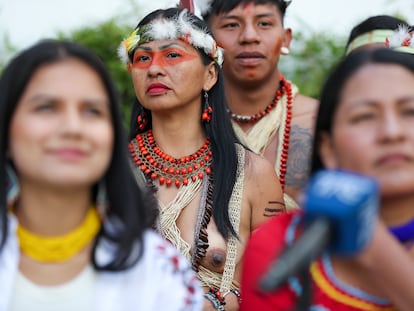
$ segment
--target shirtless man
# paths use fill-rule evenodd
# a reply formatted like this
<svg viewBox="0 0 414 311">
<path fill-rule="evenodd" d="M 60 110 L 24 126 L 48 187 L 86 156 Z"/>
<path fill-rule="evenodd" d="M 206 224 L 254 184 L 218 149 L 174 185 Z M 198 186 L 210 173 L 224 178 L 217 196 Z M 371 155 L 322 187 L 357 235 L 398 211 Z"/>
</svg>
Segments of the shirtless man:
<svg viewBox="0 0 414 311">
<path fill-rule="evenodd" d="M 233 125 L 239 138 L 253 150 L 265 156 L 274 166 L 285 192 L 285 201 L 287 208 L 295 208 L 301 191 L 305 184 L 308 176 L 314 119 L 318 104 L 316 100 L 299 94 L 298 88 L 293 84 L 285 80 L 277 67 L 281 55 L 287 55 L 292 37 L 292 29 L 284 27 L 283 20 L 289 2 L 281 0 L 260 1 L 256 0 L 213 0 L 205 12 L 201 12 L 213 31 L 218 44 L 225 50 L 223 67 L 226 96 Z M 202 10 L 200 1 L 196 2 Z"/>
</svg>

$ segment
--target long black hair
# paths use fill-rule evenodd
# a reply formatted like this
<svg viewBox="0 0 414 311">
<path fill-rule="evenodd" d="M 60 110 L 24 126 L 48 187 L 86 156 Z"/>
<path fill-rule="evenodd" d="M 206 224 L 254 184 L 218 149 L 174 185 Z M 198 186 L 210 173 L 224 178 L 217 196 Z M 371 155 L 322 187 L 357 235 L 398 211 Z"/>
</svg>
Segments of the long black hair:
<svg viewBox="0 0 414 311">
<path fill-rule="evenodd" d="M 45 65 L 60 62 L 70 58 L 74 58 L 83 62 L 95 71 L 100 78 L 104 86 L 110 102 L 110 109 L 114 138 L 112 157 L 109 167 L 102 179 L 106 187 L 109 208 L 106 215 L 108 220 L 116 219 L 116 230 L 108 230 L 108 226 L 103 226 L 97 237 L 93 249 L 92 262 L 96 270 L 107 270 L 114 271 L 126 269 L 139 260 L 143 249 L 143 231 L 154 223 L 156 215 L 156 201 L 148 194 L 138 188 L 129 165 L 129 159 L 127 150 L 127 137 L 123 127 L 120 110 L 119 96 L 112 79 L 103 63 L 97 55 L 86 48 L 71 42 L 52 40 L 43 40 L 18 54 L 5 68 L 0 80 L 0 186 L 0 226 L 1 230 L 0 250 L 4 246 L 7 235 L 7 230 L 6 174 L 5 168 L 9 161 L 6 156 L 9 144 L 9 135 L 10 123 L 19 101 L 27 86 L 37 69 Z M 115 248 L 113 260 L 104 265 L 97 264 L 96 255 L 96 248 L 102 237 L 112 242 Z M 91 190 L 96 194 L 97 185 Z"/>
<path fill-rule="evenodd" d="M 230 234 L 237 235 L 231 224 L 228 211 L 228 205 L 237 176 L 238 161 L 235 146 L 238 141 L 235 135 L 226 109 L 227 105 L 225 98 L 223 80 L 221 69 L 216 62 L 218 73 L 218 80 L 214 86 L 208 91 L 208 97 L 213 106 L 212 120 L 209 123 L 202 123 L 206 134 L 210 139 L 213 156 L 213 174 L 214 178 L 213 211 L 213 217 L 219 231 L 226 239 Z M 137 98 L 131 115 L 131 126 L 130 139 L 133 139 L 139 133 L 145 132 L 152 127 L 151 118 L 151 112 L 143 107 Z M 157 10 L 149 14 L 140 21 L 137 28 L 148 24 L 157 19 L 168 20 L 175 20 L 183 10 L 178 8 L 170 8 L 163 10 Z M 192 26 L 213 35 L 212 34 L 205 22 L 191 13 L 186 13 L 191 15 Z M 146 126 L 143 130 L 139 130 L 136 120 L 138 115 L 145 111 L 148 121 Z M 204 65 L 208 65 L 214 60 L 201 49 L 197 49 Z M 202 103 L 202 95 L 200 92 L 200 102 Z"/>
<path fill-rule="evenodd" d="M 320 146 L 320 139 L 323 132 L 331 136 L 334 118 L 340 103 L 343 89 L 346 83 L 351 77 L 357 71 L 364 66 L 371 64 L 393 64 L 401 66 L 414 73 L 414 55 L 410 53 L 400 52 L 385 48 L 378 49 L 358 50 L 350 54 L 338 64 L 326 80 L 321 92 L 320 99 L 320 103 L 315 126 L 313 149 L 311 164 L 311 174 L 319 170 L 324 168 L 319 152 Z"/>
</svg>

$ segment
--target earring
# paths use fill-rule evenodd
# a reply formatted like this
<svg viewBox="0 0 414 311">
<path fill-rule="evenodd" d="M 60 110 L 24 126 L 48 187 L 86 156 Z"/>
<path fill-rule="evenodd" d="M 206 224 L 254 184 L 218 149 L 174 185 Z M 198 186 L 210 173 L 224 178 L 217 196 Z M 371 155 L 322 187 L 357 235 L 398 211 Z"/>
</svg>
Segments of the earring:
<svg viewBox="0 0 414 311">
<path fill-rule="evenodd" d="M 11 165 L 7 164 L 6 167 L 6 195 L 7 203 L 10 207 L 11 206 L 15 203 L 20 192 L 20 189 L 17 177 Z"/>
<path fill-rule="evenodd" d="M 109 202 L 108 200 L 106 188 L 105 181 L 101 180 L 98 184 L 97 188 L 96 203 L 96 207 L 101 219 L 105 219 L 107 217 L 107 213 L 109 206 Z"/>
<path fill-rule="evenodd" d="M 211 117 L 213 110 L 209 103 L 208 96 L 208 95 L 207 91 L 204 91 L 204 107 L 203 112 L 201 118 L 202 122 L 203 122 L 207 123 L 211 121 Z"/>
<path fill-rule="evenodd" d="M 289 48 L 284 46 L 282 46 L 280 50 L 281 54 L 284 55 L 288 55 L 290 52 Z"/>
<path fill-rule="evenodd" d="M 143 131 L 145 128 L 148 122 L 147 118 L 146 113 L 143 109 L 142 112 L 138 114 L 137 119 L 138 126 L 139 130 Z"/>
</svg>

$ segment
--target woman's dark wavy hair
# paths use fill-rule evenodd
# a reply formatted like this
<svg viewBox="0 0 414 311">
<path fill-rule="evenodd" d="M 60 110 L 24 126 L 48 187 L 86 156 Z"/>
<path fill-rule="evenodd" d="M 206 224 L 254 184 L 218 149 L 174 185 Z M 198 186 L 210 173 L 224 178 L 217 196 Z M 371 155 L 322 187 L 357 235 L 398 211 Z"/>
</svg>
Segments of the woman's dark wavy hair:
<svg viewBox="0 0 414 311">
<path fill-rule="evenodd" d="M 218 80 L 214 86 L 208 91 L 208 97 L 213 109 L 212 118 L 210 122 L 202 124 L 206 133 L 210 139 L 213 156 L 214 189 L 213 200 L 213 217 L 219 231 L 226 239 L 230 234 L 237 235 L 230 222 L 228 210 L 228 205 L 236 179 L 238 162 L 235 146 L 234 144 L 238 141 L 235 135 L 226 109 L 227 105 L 225 98 L 223 80 L 221 69 L 216 62 L 218 73 Z M 136 100 L 131 113 L 131 126 L 130 139 L 133 139 L 139 133 L 145 132 L 152 127 L 151 118 L 151 112 L 143 107 L 137 98 Z M 175 8 L 154 11 L 142 19 L 137 26 L 137 28 L 148 24 L 157 19 L 176 19 L 183 9 Z M 212 34 L 205 22 L 189 12 L 192 16 L 193 27 L 197 28 Z M 139 130 L 136 120 L 138 115 L 145 112 L 149 122 L 143 130 Z M 208 65 L 214 60 L 201 49 L 197 49 L 204 65 Z M 200 94 L 200 102 L 203 103 L 201 92 Z"/>
<path fill-rule="evenodd" d="M 209 18 L 213 15 L 219 15 L 217 14 L 227 13 L 235 8 L 236 6 L 243 5 L 245 6 L 250 3 L 259 4 L 271 4 L 276 6 L 279 10 L 281 14 L 282 20 L 284 17 L 286 12 L 287 4 L 284 0 L 213 0 L 210 6 L 211 9 L 207 12 L 203 13 L 203 19 L 209 22 Z"/>
<path fill-rule="evenodd" d="M 338 64 L 326 80 L 321 92 L 320 99 L 320 103 L 316 121 L 314 136 L 313 151 L 311 161 L 311 174 L 325 168 L 319 153 L 321 133 L 325 133 L 331 136 L 335 116 L 341 100 L 343 89 L 348 80 L 360 69 L 365 66 L 371 64 L 389 64 L 401 66 L 410 71 L 414 74 L 414 55 L 409 53 L 399 52 L 385 48 L 378 49 L 358 50 L 350 54 Z"/>
<path fill-rule="evenodd" d="M 354 27 L 352 29 L 348 38 L 345 50 L 346 50 L 351 42 L 357 37 L 366 33 L 370 32 L 374 30 L 395 30 L 401 25 L 405 26 L 409 28 L 411 27 L 406 21 L 396 17 L 388 15 L 375 15 L 377 16 L 372 16 L 364 20 L 358 24 Z"/>
<path fill-rule="evenodd" d="M 57 63 L 73 58 L 83 62 L 96 72 L 104 86 L 110 102 L 110 109 L 114 138 L 113 154 L 110 164 L 103 178 L 106 188 L 109 207 L 107 214 L 108 220 L 115 219 L 118 230 L 108 230 L 108 226 L 102 226 L 93 246 L 92 263 L 96 270 L 116 271 L 127 269 L 138 261 L 143 252 L 143 231 L 154 223 L 156 215 L 156 203 L 152 196 L 138 188 L 129 164 L 129 158 L 127 146 L 127 137 L 122 123 L 118 93 L 111 77 L 101 60 L 92 52 L 86 48 L 71 42 L 52 40 L 42 40 L 19 54 L 6 66 L 0 80 L 0 185 L 4 185 L 0 189 L 0 251 L 4 245 L 8 233 L 6 191 L 6 165 L 11 164 L 5 155 L 9 145 L 9 133 L 11 120 L 21 97 L 34 74 L 40 68 L 49 64 Z M 100 265 L 96 259 L 96 245 L 103 239 L 110 241 L 114 248 L 114 258 L 108 264 Z M 97 185 L 92 190 L 95 197 Z"/>
</svg>

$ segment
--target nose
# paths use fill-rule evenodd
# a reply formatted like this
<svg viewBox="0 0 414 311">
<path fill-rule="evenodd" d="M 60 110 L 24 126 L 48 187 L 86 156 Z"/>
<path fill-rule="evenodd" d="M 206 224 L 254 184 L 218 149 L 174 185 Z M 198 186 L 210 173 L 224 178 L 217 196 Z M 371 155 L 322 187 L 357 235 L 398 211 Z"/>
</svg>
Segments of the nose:
<svg viewBox="0 0 414 311">
<path fill-rule="evenodd" d="M 390 141 L 399 141 L 403 139 L 405 134 L 404 125 L 403 120 L 400 119 L 398 114 L 395 112 L 388 112 L 384 114 L 382 125 L 381 123 L 379 131 L 381 135 L 382 140 L 387 142 Z"/>
<path fill-rule="evenodd" d="M 148 70 L 148 75 L 151 77 L 155 77 L 161 75 L 163 75 L 163 68 L 157 64 L 152 63 L 149 67 Z"/>
<path fill-rule="evenodd" d="M 246 23 L 243 28 L 240 34 L 239 40 L 241 45 L 242 44 L 256 43 L 260 42 L 260 36 L 255 26 L 251 23 Z"/>
<path fill-rule="evenodd" d="M 166 64 L 163 62 L 162 55 L 161 55 L 158 53 L 154 53 L 153 59 L 151 61 L 148 68 L 148 75 L 151 76 L 155 76 L 164 75 L 164 68 Z"/>
<path fill-rule="evenodd" d="M 60 119 L 60 128 L 63 135 L 68 136 L 80 136 L 81 134 L 84 120 L 82 120 L 82 116 L 80 111 L 79 111 L 73 107 L 70 109 L 66 109 L 63 113 L 61 118 Z"/>
</svg>

